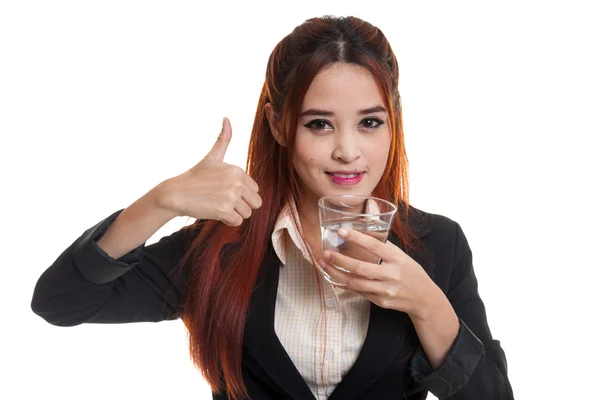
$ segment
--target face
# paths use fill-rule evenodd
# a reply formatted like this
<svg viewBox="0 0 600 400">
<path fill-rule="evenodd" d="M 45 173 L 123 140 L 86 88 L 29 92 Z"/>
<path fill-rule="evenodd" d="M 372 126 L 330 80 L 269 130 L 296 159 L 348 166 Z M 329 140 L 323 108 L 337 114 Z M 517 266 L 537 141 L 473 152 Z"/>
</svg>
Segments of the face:
<svg viewBox="0 0 600 400">
<path fill-rule="evenodd" d="M 305 96 L 302 106 L 296 134 L 293 161 L 296 172 L 300 178 L 303 200 L 315 203 L 322 196 L 338 194 L 355 194 L 370 195 L 379 182 L 385 169 L 390 148 L 391 132 L 386 104 L 376 82 L 369 72 L 355 65 L 343 63 L 335 63 L 320 72 L 314 79 Z"/>
</svg>

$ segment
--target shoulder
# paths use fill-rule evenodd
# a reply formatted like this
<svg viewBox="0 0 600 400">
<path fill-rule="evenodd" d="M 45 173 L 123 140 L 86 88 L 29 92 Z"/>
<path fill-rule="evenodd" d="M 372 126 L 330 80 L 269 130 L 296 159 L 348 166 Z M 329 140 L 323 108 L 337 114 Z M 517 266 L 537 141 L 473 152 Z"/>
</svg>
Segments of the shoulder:
<svg viewBox="0 0 600 400">
<path fill-rule="evenodd" d="M 435 242 L 452 240 L 456 238 L 457 231 L 459 230 L 459 226 L 458 222 L 448 216 L 426 211 L 410 205 L 409 208 L 409 224 L 419 238 L 428 242 L 434 241 Z"/>
<path fill-rule="evenodd" d="M 445 288 L 449 282 L 450 276 L 456 269 L 457 262 L 462 260 L 466 254 L 472 254 L 467 239 L 458 221 L 447 215 L 425 211 L 411 206 L 410 214 L 413 226 L 426 250 L 426 254 L 422 257 L 417 256 L 416 260 L 423 266 L 441 288 Z"/>
</svg>

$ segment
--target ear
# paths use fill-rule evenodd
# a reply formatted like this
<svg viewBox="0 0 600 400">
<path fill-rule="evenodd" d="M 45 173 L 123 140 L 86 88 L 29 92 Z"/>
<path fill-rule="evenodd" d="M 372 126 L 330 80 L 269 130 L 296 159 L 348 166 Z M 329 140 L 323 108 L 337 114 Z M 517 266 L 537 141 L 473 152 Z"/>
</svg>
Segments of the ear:
<svg viewBox="0 0 600 400">
<path fill-rule="evenodd" d="M 277 118 L 274 111 L 271 103 L 267 103 L 265 106 L 265 114 L 269 124 L 271 132 L 276 141 L 283 147 L 286 147 L 286 141 L 279 128 Z"/>
</svg>

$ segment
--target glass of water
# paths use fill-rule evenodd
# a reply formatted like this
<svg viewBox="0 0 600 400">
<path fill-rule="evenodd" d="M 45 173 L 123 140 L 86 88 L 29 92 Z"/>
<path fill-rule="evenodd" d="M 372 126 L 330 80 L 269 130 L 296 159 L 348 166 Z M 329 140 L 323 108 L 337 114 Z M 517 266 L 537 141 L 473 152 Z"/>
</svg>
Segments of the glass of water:
<svg viewBox="0 0 600 400">
<path fill-rule="evenodd" d="M 337 235 L 337 231 L 341 228 L 352 229 L 368 235 L 384 243 L 388 237 L 397 208 L 393 203 L 376 197 L 348 194 L 328 196 L 319 199 L 318 204 L 323 251 L 328 250 L 339 253 L 355 259 L 377 264 L 382 260 L 369 251 L 346 241 Z M 333 281 L 329 275 L 322 271 L 325 279 L 334 285 L 343 287 L 344 285 Z M 348 272 L 342 268 L 334 265 L 338 269 Z"/>
</svg>

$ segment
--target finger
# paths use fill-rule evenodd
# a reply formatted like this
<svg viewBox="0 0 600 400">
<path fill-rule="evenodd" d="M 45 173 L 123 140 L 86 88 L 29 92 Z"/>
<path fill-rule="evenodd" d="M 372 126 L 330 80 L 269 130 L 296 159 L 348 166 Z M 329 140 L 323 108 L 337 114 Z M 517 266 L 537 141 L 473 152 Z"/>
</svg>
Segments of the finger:
<svg viewBox="0 0 600 400">
<path fill-rule="evenodd" d="M 223 161 L 227 149 L 232 137 L 232 131 L 230 122 L 226 116 L 223 120 L 222 130 L 221 130 L 220 134 L 212 148 L 206 156 L 208 158 L 216 160 Z"/>
<path fill-rule="evenodd" d="M 381 280 L 385 277 L 384 272 L 384 268 L 380 265 L 363 261 L 335 252 L 328 250 L 324 252 L 324 254 L 326 261 L 336 266 L 344 269 L 357 276 L 358 276 Z"/>
<path fill-rule="evenodd" d="M 255 210 L 261 207 L 262 205 L 262 199 L 258 193 L 257 193 L 253 190 L 249 188 L 244 188 L 242 192 L 242 198 L 245 203 L 250 207 Z"/>
<path fill-rule="evenodd" d="M 243 219 L 245 219 L 249 218 L 252 214 L 252 210 L 251 208 L 244 200 L 240 199 L 240 200 L 236 205 L 234 209 L 235 209 L 236 213 L 240 215 Z"/>
<path fill-rule="evenodd" d="M 243 217 L 235 211 L 236 212 L 231 212 L 222 217 L 221 220 L 224 223 L 229 226 L 240 226 L 243 222 Z"/>
<path fill-rule="evenodd" d="M 367 234 L 351 229 L 340 228 L 337 232 L 339 236 L 345 240 L 355 244 L 364 249 L 372 253 L 382 259 L 382 261 L 388 261 L 393 255 L 389 246 L 385 243 Z"/>
<path fill-rule="evenodd" d="M 376 280 L 369 279 L 355 274 L 342 271 L 330 263 L 322 261 L 319 264 L 324 271 L 328 274 L 333 281 L 339 283 L 346 289 L 358 292 L 376 293 L 380 290 L 381 282 Z"/>
<path fill-rule="evenodd" d="M 255 180 L 250 177 L 250 176 L 246 174 L 244 179 L 242 183 L 246 186 L 253 190 L 256 193 L 260 192 L 259 191 L 259 187 Z"/>
</svg>

